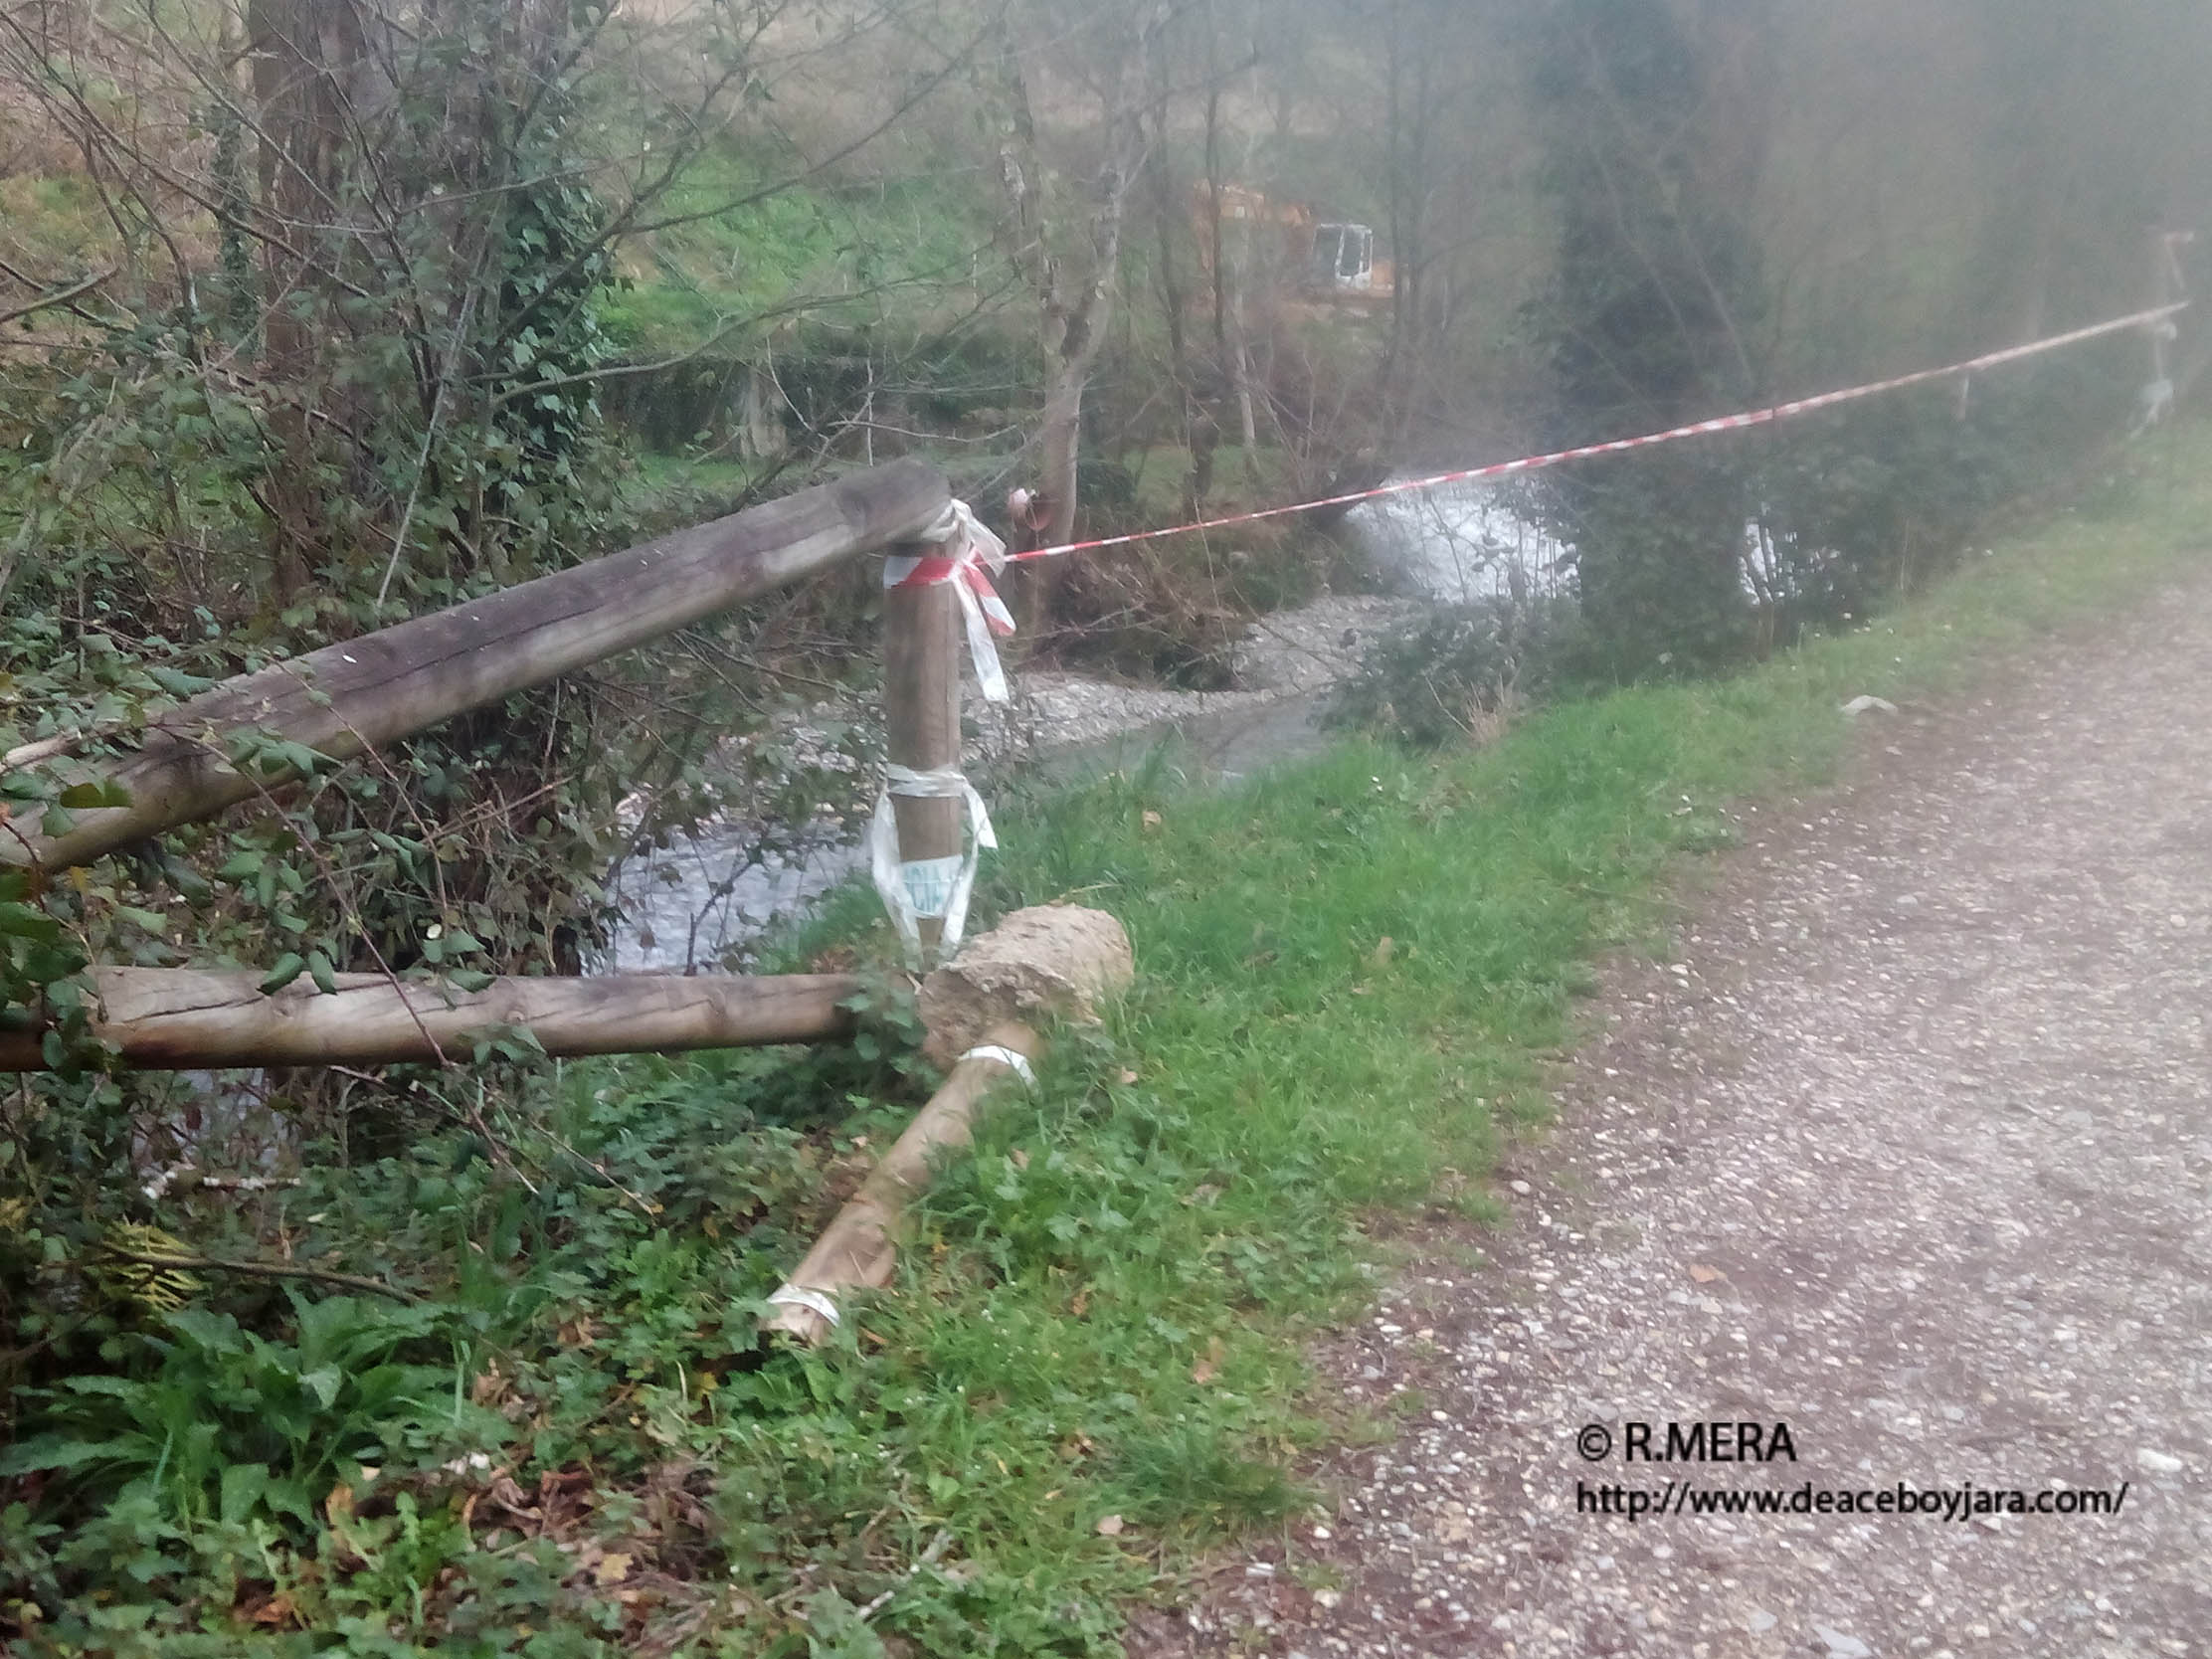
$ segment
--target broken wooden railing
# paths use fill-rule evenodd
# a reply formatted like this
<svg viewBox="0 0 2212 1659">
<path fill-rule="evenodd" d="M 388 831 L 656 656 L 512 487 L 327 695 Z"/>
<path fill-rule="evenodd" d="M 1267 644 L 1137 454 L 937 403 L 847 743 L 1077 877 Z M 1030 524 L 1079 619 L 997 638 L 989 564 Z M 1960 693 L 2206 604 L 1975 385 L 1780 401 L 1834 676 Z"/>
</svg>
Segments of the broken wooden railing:
<svg viewBox="0 0 2212 1659">
<path fill-rule="evenodd" d="M 300 772 L 268 767 L 264 742 L 250 772 L 231 758 L 231 744 L 250 732 L 340 762 L 675 631 L 739 603 L 870 552 L 934 553 L 951 503 L 944 477 L 921 461 L 905 461 L 869 470 L 235 678 L 156 715 L 136 751 L 109 759 L 70 759 L 67 738 L 40 740 L 0 760 L 51 765 L 71 785 L 96 785 L 127 804 L 72 810 L 54 833 L 25 821 L 0 827 L 0 863 L 54 870 L 85 863 L 294 781 Z M 548 1053 L 566 1055 L 833 1040 L 850 1034 L 856 981 L 840 976 L 621 976 L 499 979 L 469 991 L 447 981 L 347 973 L 322 990 L 300 981 L 265 996 L 262 973 L 102 967 L 92 970 L 92 1035 L 140 1068 L 393 1063 L 466 1057 L 474 1035 L 503 1028 L 525 1032 Z M 894 761 L 920 771 L 958 763 L 958 603 L 947 583 L 912 589 L 886 608 L 886 688 Z M 42 1010 L 0 1013 L 0 1070 L 35 1070 L 48 1063 Z M 917 813 L 899 851 L 908 859 L 960 851 L 959 801 L 913 803 L 951 809 L 949 845 L 942 812 Z"/>
<path fill-rule="evenodd" d="M 886 570 L 884 695 L 889 767 L 870 841 L 877 881 L 916 968 L 957 945 L 977 855 L 990 841 L 988 814 L 960 770 L 963 626 L 987 695 L 1006 696 L 985 613 L 1005 614 L 972 567 L 993 542 L 930 467 L 911 461 L 875 469 L 224 682 L 156 717 L 137 751 L 112 759 L 73 759 L 66 733 L 0 755 L 0 766 L 46 763 L 123 805 L 70 810 L 59 827 L 0 824 L 0 862 L 50 871 L 85 863 L 294 781 L 322 761 L 343 761 L 698 621 L 734 604 L 872 550 L 899 556 Z M 850 975 L 512 977 L 474 985 L 353 973 L 294 979 L 271 992 L 258 972 L 98 966 L 90 971 L 91 1033 L 129 1067 L 186 1068 L 443 1063 L 470 1057 L 484 1037 L 511 1031 L 553 1056 L 841 1040 L 853 1034 L 859 979 Z M 1118 922 L 1100 912 L 1056 904 L 1018 912 L 921 984 L 920 1011 L 946 1081 L 777 1293 L 764 1329 L 818 1344 L 836 1326 L 845 1294 L 890 1282 L 902 1209 L 946 1154 L 964 1149 L 993 1086 L 1042 1053 L 1039 1016 L 1087 1018 L 1133 976 L 1131 948 Z M 0 1009 L 0 1071 L 39 1070 L 57 1058 L 45 1011 Z M 249 733 L 301 752 L 272 768 L 268 740 L 250 762 L 232 748 Z"/>
<path fill-rule="evenodd" d="M 234 735 L 257 729 L 334 760 L 347 759 L 656 639 L 745 601 L 859 556 L 916 539 L 945 513 L 951 497 L 943 476 L 920 461 L 904 461 L 859 473 L 229 680 L 165 712 L 136 753 L 117 760 L 59 767 L 70 782 L 115 785 L 129 798 L 126 806 L 77 810 L 69 828 L 51 836 L 25 824 L 0 836 L 0 863 L 57 868 L 84 864 L 154 833 L 213 815 L 285 779 L 265 769 L 253 778 L 230 763 L 223 746 Z"/>
</svg>

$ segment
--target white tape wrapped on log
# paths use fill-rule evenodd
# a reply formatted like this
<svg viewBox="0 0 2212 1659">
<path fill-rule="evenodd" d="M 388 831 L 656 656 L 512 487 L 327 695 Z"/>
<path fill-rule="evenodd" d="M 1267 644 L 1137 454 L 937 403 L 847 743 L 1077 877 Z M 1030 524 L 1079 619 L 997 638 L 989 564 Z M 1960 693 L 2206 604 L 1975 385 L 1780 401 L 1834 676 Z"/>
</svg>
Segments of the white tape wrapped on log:
<svg viewBox="0 0 2212 1659">
<path fill-rule="evenodd" d="M 951 766 L 921 773 L 895 764 L 886 767 L 886 785 L 879 795 L 869 833 L 870 865 L 874 883 L 900 937 L 910 966 L 922 968 L 920 922 L 925 917 L 942 920 L 941 950 L 948 958 L 960 944 L 982 851 L 999 845 L 985 803 L 964 774 Z M 901 862 L 892 797 L 965 800 L 972 833 L 966 851 L 957 856 Z"/>
<path fill-rule="evenodd" d="M 800 1307 L 818 1314 L 833 1327 L 839 1323 L 839 1314 L 834 1302 L 823 1292 L 787 1282 L 767 1298 L 770 1305 Z"/>
<path fill-rule="evenodd" d="M 1036 1086 L 1035 1075 L 1027 1057 L 1013 1048 L 995 1044 L 983 1044 L 969 1048 L 958 1057 L 961 1062 L 976 1059 L 991 1060 L 1010 1067 L 1020 1079 L 1025 1086 L 1033 1091 Z"/>
</svg>

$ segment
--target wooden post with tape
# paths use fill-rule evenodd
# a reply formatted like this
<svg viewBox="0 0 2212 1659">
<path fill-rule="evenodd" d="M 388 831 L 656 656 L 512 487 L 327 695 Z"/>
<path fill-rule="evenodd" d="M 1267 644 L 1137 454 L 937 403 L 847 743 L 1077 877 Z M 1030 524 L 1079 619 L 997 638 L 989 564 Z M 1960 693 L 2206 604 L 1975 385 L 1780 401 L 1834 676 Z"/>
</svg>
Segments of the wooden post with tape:
<svg viewBox="0 0 2212 1659">
<path fill-rule="evenodd" d="M 886 590 L 883 617 L 883 691 L 888 761 L 894 766 L 918 773 L 958 769 L 962 758 L 960 662 L 964 622 L 953 582 L 910 582 Z M 891 801 L 896 824 L 901 880 L 906 880 L 908 865 L 925 864 L 906 885 L 918 911 L 924 969 L 933 966 L 943 930 L 944 899 L 951 889 L 963 849 L 966 804 L 958 797 L 911 797 L 893 791 Z M 892 548 L 892 555 L 934 555 L 942 550 L 934 544 L 907 543 Z"/>
</svg>

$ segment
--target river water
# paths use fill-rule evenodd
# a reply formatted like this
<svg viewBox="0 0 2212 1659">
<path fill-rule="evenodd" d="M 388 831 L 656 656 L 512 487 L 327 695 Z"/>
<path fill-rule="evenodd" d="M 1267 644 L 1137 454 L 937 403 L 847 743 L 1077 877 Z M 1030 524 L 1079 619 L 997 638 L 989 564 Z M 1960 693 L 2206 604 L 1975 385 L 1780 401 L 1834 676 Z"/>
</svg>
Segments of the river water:
<svg viewBox="0 0 2212 1659">
<path fill-rule="evenodd" d="M 1010 714 L 991 713 L 966 765 L 990 796 L 989 779 L 1017 767 L 1068 779 L 1134 767 L 1165 739 L 1176 739 L 1178 758 L 1204 782 L 1224 781 L 1320 751 L 1328 740 L 1316 721 L 1333 687 L 1354 672 L 1379 635 L 1405 628 L 1433 606 L 1516 601 L 1561 588 L 1564 546 L 1537 525 L 1529 496 L 1495 486 L 1460 484 L 1366 503 L 1346 516 L 1345 530 L 1397 592 L 1393 597 L 1336 596 L 1255 622 L 1238 656 L 1238 690 L 1206 694 L 1126 685 L 1053 671 L 1014 676 L 1015 704 Z M 802 916 L 813 901 L 864 867 L 857 821 L 826 820 L 798 837 L 795 851 L 763 853 L 750 826 L 717 827 L 628 858 L 612 874 L 611 889 L 627 917 L 600 967 L 617 972 L 710 971 L 737 961 L 774 923 Z"/>
<path fill-rule="evenodd" d="M 1541 527 L 1536 486 L 1528 479 L 1503 484 L 1464 482 L 1380 499 L 1358 506 L 1347 517 L 1348 528 L 1379 568 L 1411 591 L 1440 605 L 1467 605 L 1487 600 L 1510 601 L 1563 590 L 1568 547 Z"/>
</svg>

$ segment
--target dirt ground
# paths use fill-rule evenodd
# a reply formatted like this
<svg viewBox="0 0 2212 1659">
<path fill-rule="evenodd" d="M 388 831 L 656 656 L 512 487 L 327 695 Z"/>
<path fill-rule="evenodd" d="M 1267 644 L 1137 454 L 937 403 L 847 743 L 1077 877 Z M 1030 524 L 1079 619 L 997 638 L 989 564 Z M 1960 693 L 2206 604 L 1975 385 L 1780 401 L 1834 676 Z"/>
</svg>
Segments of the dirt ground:
<svg viewBox="0 0 2212 1659">
<path fill-rule="evenodd" d="M 1342 1453 L 1312 1473 L 1335 1512 L 1218 1566 L 1193 1605 L 1139 1620 L 1130 1653 L 1425 1656 L 2052 1656 L 2212 1659 L 2212 578 L 2166 592 L 2144 613 L 2014 666 L 1955 702 L 1862 714 L 1858 762 L 1841 790 L 1742 812 L 1743 844 L 1704 865 L 1671 961 L 1615 963 L 1599 1003 L 1600 1026 L 1563 1078 L 1558 1124 L 1516 1150 L 1499 1176 L 1508 1226 L 1428 1232 L 1371 1320 L 1320 1356 L 1331 1386 L 1400 1425 L 1393 1443 Z M 1700 1515 L 1692 1504 L 1764 1491 L 1804 1511 Z M 1950 1512 L 1900 1514 L 1899 1487 L 1951 1505 Z M 1650 1459 L 1623 1460 L 1638 1422 L 1651 1424 Z M 2118 1514 L 2058 1513 L 2114 1499 Z"/>
</svg>

